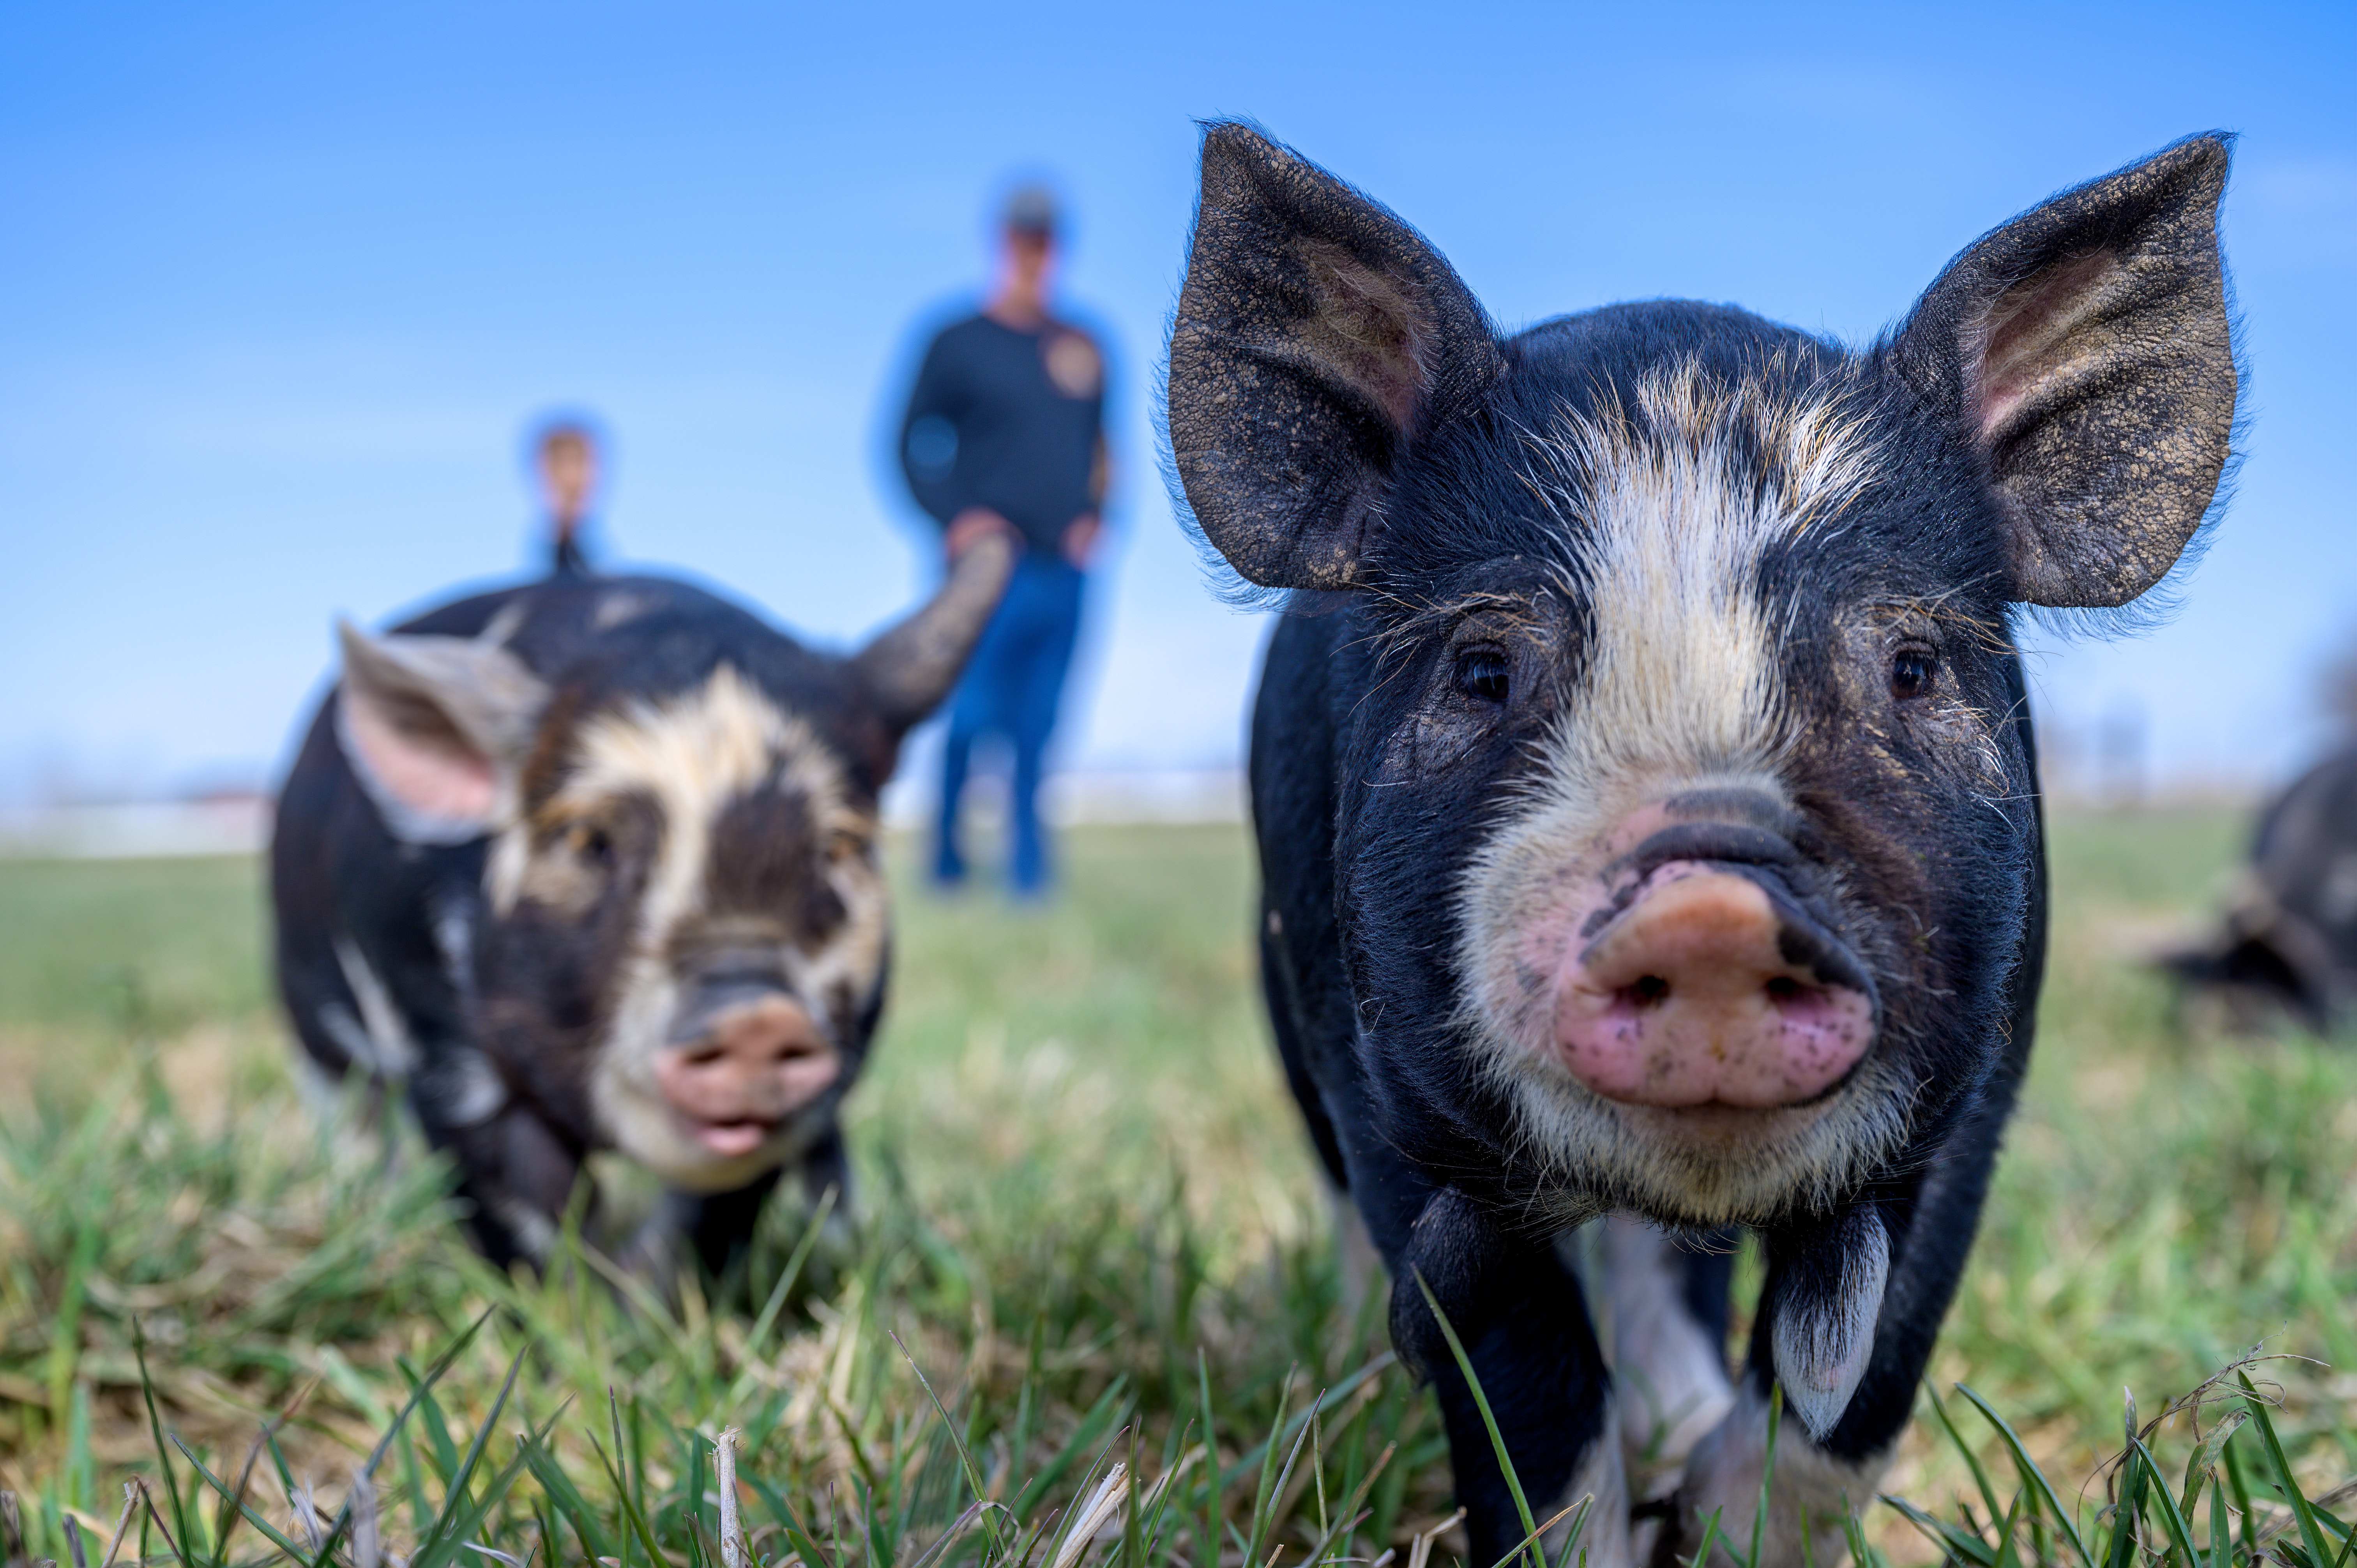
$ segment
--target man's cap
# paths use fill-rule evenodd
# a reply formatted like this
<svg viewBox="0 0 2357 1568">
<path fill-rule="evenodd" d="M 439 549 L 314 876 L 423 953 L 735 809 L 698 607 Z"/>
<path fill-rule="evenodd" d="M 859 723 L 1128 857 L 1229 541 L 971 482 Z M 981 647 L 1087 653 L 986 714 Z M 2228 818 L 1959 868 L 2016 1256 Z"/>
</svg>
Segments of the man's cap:
<svg viewBox="0 0 2357 1568">
<path fill-rule="evenodd" d="M 1003 226 L 1010 231 L 1026 234 L 1052 236 L 1059 229 L 1060 215 L 1054 195 L 1046 188 L 1036 184 L 1027 184 L 1017 188 L 1008 195 L 1002 211 Z"/>
</svg>

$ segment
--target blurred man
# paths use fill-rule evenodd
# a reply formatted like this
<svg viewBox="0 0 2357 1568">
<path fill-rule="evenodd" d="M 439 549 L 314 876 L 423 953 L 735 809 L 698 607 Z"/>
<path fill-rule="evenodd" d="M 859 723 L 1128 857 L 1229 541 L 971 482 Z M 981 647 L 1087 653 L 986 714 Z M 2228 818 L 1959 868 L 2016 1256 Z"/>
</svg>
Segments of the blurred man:
<svg viewBox="0 0 2357 1568">
<path fill-rule="evenodd" d="M 952 700 L 933 875 L 945 886 L 963 881 L 967 865 L 959 842 L 960 804 L 974 743 L 985 735 L 1001 736 L 1011 748 L 1009 883 L 1017 898 L 1041 897 L 1050 882 L 1050 865 L 1036 800 L 1082 611 L 1085 574 L 1098 544 L 1108 462 L 1103 430 L 1104 355 L 1091 335 L 1051 313 L 1050 288 L 1059 249 L 1060 214 L 1047 191 L 1029 186 L 1015 191 L 1001 214 L 999 274 L 981 313 L 946 328 L 929 345 L 904 419 L 900 442 L 904 471 L 916 499 L 942 525 L 951 559 L 989 532 L 1009 534 L 1022 548 L 1014 579 Z"/>
<path fill-rule="evenodd" d="M 551 576 L 587 575 L 594 572 L 582 541 L 600 473 L 597 435 L 589 425 L 576 419 L 560 418 L 543 426 L 534 443 L 534 462 L 551 545 Z"/>
</svg>

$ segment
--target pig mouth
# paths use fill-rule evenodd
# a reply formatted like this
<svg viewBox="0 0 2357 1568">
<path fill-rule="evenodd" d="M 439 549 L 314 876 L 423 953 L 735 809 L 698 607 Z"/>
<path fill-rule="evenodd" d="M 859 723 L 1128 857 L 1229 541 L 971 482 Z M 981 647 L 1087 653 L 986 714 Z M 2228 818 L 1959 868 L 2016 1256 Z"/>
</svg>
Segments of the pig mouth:
<svg viewBox="0 0 2357 1568">
<path fill-rule="evenodd" d="M 655 1086 L 677 1134 L 715 1160 L 734 1162 L 757 1155 L 780 1136 L 798 1114 L 823 1099 L 842 1075 L 842 1059 L 809 1010 L 787 993 L 769 986 L 742 984 L 710 987 L 689 1006 L 654 1064 Z"/>
<path fill-rule="evenodd" d="M 1714 822 L 1681 824 L 1656 833 L 1599 877 L 1598 896 L 1572 915 L 1572 938 L 1554 978 L 1552 1053 L 1575 1079 L 1608 1101 L 1680 1112 L 1757 1114 L 1820 1101 L 1850 1078 L 1877 1037 L 1880 1009 L 1874 981 L 1849 948 L 1808 908 L 1806 864 L 1783 836 L 1752 827 Z"/>
<path fill-rule="evenodd" d="M 725 1159 L 737 1159 L 752 1154 L 777 1133 L 780 1123 L 773 1120 L 750 1118 L 736 1120 L 716 1119 L 707 1120 L 674 1115 L 675 1123 L 687 1139 L 716 1156 Z"/>
</svg>

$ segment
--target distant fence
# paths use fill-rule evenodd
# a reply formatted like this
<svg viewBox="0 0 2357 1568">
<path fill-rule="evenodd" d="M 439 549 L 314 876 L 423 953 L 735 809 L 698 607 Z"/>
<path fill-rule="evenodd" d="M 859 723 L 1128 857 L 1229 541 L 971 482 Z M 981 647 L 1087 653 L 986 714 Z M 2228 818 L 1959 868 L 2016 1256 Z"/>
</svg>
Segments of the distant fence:
<svg viewBox="0 0 2357 1568">
<path fill-rule="evenodd" d="M 1043 812 L 1057 825 L 1160 823 L 1174 824 L 1237 822 L 1246 815 L 1246 788 L 1240 769 L 1076 770 L 1049 776 L 1043 789 Z M 931 779 L 905 775 L 886 795 L 885 812 L 888 825 L 908 830 L 931 822 L 939 798 Z M 999 775 L 979 775 L 969 785 L 966 800 L 969 814 L 987 824 L 1003 819 L 1004 784 Z"/>
<path fill-rule="evenodd" d="M 0 809 L 0 858 L 144 858 L 256 854 L 268 844 L 273 805 L 265 797 L 241 797 L 221 800 Z M 1242 773 L 1232 769 L 1073 772 L 1053 776 L 1046 787 L 1045 810 L 1059 825 L 1131 823 L 1188 824 L 1240 822 L 1244 816 L 1245 792 Z M 934 799 L 923 786 L 909 779 L 887 794 L 886 813 L 892 826 L 907 828 L 931 822 Z M 969 806 L 986 821 L 999 815 L 1001 797 L 995 779 L 977 779 Z"/>
<path fill-rule="evenodd" d="M 271 801 L 257 796 L 214 800 L 127 803 L 0 810 L 0 856 L 62 858 L 134 858 L 256 854 L 267 842 L 272 811 Z"/>
</svg>

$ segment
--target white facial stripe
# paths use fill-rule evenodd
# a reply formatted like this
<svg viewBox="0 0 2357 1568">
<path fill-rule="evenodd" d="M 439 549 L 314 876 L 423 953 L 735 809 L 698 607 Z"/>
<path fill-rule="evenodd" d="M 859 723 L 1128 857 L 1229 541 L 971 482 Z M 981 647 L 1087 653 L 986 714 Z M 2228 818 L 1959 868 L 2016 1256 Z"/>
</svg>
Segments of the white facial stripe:
<svg viewBox="0 0 2357 1568">
<path fill-rule="evenodd" d="M 1783 706 L 1774 634 L 1760 596 L 1760 565 L 1770 548 L 1835 515 L 1866 483 L 1872 458 L 1854 423 L 1827 403 L 1783 403 L 1748 382 L 1730 389 L 1709 384 L 1691 363 L 1641 381 L 1635 397 L 1645 428 L 1620 411 L 1591 419 L 1565 411 L 1555 432 L 1537 445 L 1546 467 L 1537 487 L 1565 523 L 1584 575 L 1592 622 L 1580 685 L 1553 741 L 1548 773 L 1555 793 L 1590 805 L 1651 777 L 1748 773 L 1773 768 Z M 1746 446 L 1765 454 L 1764 464 L 1747 457 Z"/>
<path fill-rule="evenodd" d="M 1786 399 L 1750 381 L 1726 386 L 1687 361 L 1645 376 L 1634 389 L 1635 415 L 1618 406 L 1591 416 L 1563 410 L 1554 428 L 1532 438 L 1532 488 L 1558 521 L 1590 618 L 1577 681 L 1516 808 L 1471 858 L 1459 893 L 1469 1032 L 1521 1107 L 1531 1155 L 1555 1168 L 1600 1170 L 1628 1197 L 1691 1219 L 1738 1219 L 1781 1202 L 1795 1186 L 1835 1187 L 1903 1132 L 1902 1118 L 1871 1094 L 1872 1061 L 1833 1116 L 1815 1107 L 1773 1117 L 1726 1161 L 1665 1147 L 1692 1143 L 1645 1109 L 1604 1101 L 1532 1047 L 1552 1034 L 1552 995 L 1523 939 L 1631 810 L 1672 793 L 1724 784 L 1786 796 L 1780 770 L 1790 731 L 1778 653 L 1786 630 L 1761 596 L 1761 564 L 1771 549 L 1812 529 L 1830 530 L 1872 476 L 1878 457 L 1836 387 L 1819 398 Z"/>
</svg>

